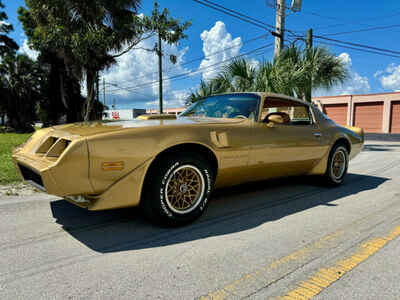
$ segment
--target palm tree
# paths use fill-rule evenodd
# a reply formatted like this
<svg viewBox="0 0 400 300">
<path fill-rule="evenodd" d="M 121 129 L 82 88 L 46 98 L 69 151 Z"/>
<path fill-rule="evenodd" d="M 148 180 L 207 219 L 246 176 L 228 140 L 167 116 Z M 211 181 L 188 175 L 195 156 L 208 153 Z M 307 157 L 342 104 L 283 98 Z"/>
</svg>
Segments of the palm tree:
<svg viewBox="0 0 400 300">
<path fill-rule="evenodd" d="M 302 49 L 292 45 L 283 50 L 274 63 L 279 75 L 287 85 L 290 91 L 285 92 L 289 95 L 294 95 L 307 101 L 311 101 L 311 93 L 312 89 L 317 89 L 322 88 L 329 89 L 336 85 L 345 81 L 348 77 L 348 71 L 345 64 L 337 57 L 329 52 L 329 50 L 323 47 L 316 47 L 308 49 Z"/>
<path fill-rule="evenodd" d="M 273 62 L 263 61 L 259 67 L 254 67 L 249 60 L 243 58 L 234 60 L 229 64 L 225 66 L 219 74 L 207 82 L 202 81 L 200 87 L 197 91 L 192 93 L 188 99 L 188 103 L 198 100 L 198 98 L 224 92 L 244 92 L 248 91 L 269 92 L 279 93 L 304 99 L 311 101 L 311 83 L 313 89 L 324 88 L 328 89 L 339 83 L 343 83 L 349 74 L 344 63 L 325 48 L 317 47 L 310 49 L 304 49 L 298 48 L 293 45 L 284 49 L 281 53 Z"/>
<path fill-rule="evenodd" d="M 218 93 L 218 91 L 213 83 L 214 82 L 207 82 L 203 80 L 201 80 L 199 88 L 195 91 L 190 94 L 186 101 L 187 105 L 195 102 L 202 98 L 210 96 Z"/>
</svg>

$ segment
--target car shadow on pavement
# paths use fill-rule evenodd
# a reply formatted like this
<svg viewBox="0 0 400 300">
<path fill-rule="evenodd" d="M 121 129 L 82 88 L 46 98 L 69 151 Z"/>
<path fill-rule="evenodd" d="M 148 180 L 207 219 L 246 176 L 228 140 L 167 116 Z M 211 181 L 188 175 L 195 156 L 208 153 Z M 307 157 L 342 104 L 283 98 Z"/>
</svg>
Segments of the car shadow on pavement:
<svg viewBox="0 0 400 300">
<path fill-rule="evenodd" d="M 94 251 L 104 253 L 142 249 L 165 246 L 248 230 L 269 222 L 318 206 L 323 205 L 332 210 L 337 204 L 331 202 L 365 191 L 374 189 L 389 179 L 381 177 L 353 174 L 348 174 L 345 182 L 342 186 L 332 188 L 316 183 L 318 178 L 308 177 L 289 178 L 259 182 L 217 190 L 214 195 L 205 214 L 196 222 L 180 228 L 165 228 L 153 225 L 143 217 L 139 209 L 131 208 L 107 211 L 89 211 L 75 206 L 64 200 L 57 200 L 50 203 L 53 216 L 66 232 Z M 359 197 L 351 201 L 362 201 L 362 197 Z"/>
</svg>

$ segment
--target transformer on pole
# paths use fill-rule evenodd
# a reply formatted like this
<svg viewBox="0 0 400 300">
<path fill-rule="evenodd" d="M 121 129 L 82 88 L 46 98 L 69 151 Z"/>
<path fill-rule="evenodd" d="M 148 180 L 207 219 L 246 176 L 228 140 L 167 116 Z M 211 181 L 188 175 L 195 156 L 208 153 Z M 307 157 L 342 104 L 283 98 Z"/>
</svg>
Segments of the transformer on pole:
<svg viewBox="0 0 400 300">
<path fill-rule="evenodd" d="M 302 0 L 292 0 L 291 6 L 291 10 L 294 12 L 298 12 L 301 11 L 302 4 Z"/>
<path fill-rule="evenodd" d="M 285 18 L 287 6 L 286 5 L 286 0 L 267 0 L 266 2 L 267 6 L 275 7 L 276 11 L 276 17 L 275 32 L 272 32 L 272 35 L 275 36 L 274 57 L 276 58 L 284 47 L 285 25 Z M 297 12 L 301 10 L 302 4 L 302 0 L 292 0 L 291 6 L 290 8 L 293 12 Z"/>
</svg>

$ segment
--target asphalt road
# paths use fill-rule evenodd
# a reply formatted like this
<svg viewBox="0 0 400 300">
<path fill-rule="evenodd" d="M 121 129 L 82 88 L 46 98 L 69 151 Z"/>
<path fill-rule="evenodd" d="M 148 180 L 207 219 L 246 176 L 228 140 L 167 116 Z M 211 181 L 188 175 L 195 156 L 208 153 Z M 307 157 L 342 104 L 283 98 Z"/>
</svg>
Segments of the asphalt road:
<svg viewBox="0 0 400 300">
<path fill-rule="evenodd" d="M 288 299 L 308 299 L 314 296 L 318 299 L 400 299 L 400 141 L 369 141 L 360 155 L 350 163 L 349 173 L 345 184 L 338 188 L 327 188 L 315 183 L 317 178 L 309 177 L 284 179 L 253 184 L 217 191 L 206 213 L 200 220 L 189 226 L 173 229 L 155 227 L 141 217 L 138 210 L 131 209 L 103 212 L 88 212 L 59 199 L 41 194 L 21 197 L 0 197 L 0 299 L 243 299 L 264 299 L 284 297 Z"/>
</svg>

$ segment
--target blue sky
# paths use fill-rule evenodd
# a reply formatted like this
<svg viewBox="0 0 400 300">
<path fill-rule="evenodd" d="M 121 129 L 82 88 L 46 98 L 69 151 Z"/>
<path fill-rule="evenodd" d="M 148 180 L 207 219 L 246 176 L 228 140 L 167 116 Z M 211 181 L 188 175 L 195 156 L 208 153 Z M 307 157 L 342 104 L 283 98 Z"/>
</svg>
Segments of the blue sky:
<svg viewBox="0 0 400 300">
<path fill-rule="evenodd" d="M 166 80 L 165 84 L 166 88 L 165 92 L 166 106 L 172 107 L 181 106 L 189 91 L 196 88 L 202 78 L 210 78 L 217 70 L 208 66 L 216 64 L 233 56 L 247 52 L 273 42 L 272 36 L 268 34 L 266 38 L 261 38 L 248 43 L 243 42 L 267 33 L 262 29 L 201 5 L 191 0 L 159 0 L 160 6 L 168 8 L 173 15 L 183 20 L 192 20 L 192 25 L 187 32 L 188 38 L 180 42 L 179 46 L 165 46 L 166 54 L 174 54 L 178 56 L 178 65 L 173 65 L 166 60 L 164 68 L 166 76 L 170 76 L 197 71 L 189 77 L 181 80 Z M 301 12 L 289 14 L 286 19 L 286 28 L 292 30 L 299 35 L 304 35 L 307 28 L 313 28 L 315 35 L 325 35 L 381 26 L 399 25 L 390 29 L 349 33 L 330 37 L 340 40 L 369 45 L 399 51 L 400 21 L 400 4 L 398 0 L 369 1 L 346 1 L 342 0 L 330 1 L 303 0 L 303 7 Z M 115 99 L 118 108 L 152 108 L 157 106 L 157 84 L 150 85 L 152 81 L 157 80 L 157 61 L 154 54 L 140 50 L 135 50 L 120 59 L 117 65 L 104 72 L 106 83 L 106 99 L 108 104 Z M 400 58 L 382 56 L 334 46 L 327 46 L 334 54 L 340 56 L 348 65 L 352 77 L 342 86 L 336 87 L 329 91 L 316 91 L 316 95 L 328 95 L 387 92 L 400 89 Z M 214 0 L 222 5 L 263 21 L 274 26 L 275 20 L 275 10 L 266 4 L 265 0 L 244 1 L 240 0 Z M 3 0 L 9 21 L 15 28 L 11 35 L 21 46 L 22 51 L 34 56 L 34 52 L 28 49 L 22 29 L 17 17 L 16 9 L 25 3 L 21 0 Z M 272 46 L 247 56 L 257 65 L 257 60 L 271 59 L 273 54 Z M 141 12 L 149 15 L 153 6 L 153 1 L 143 1 Z M 199 60 L 189 64 L 184 63 L 211 53 L 220 52 L 218 55 L 210 56 L 205 60 Z M 153 48 L 155 40 L 149 40 L 141 46 Z"/>
</svg>

